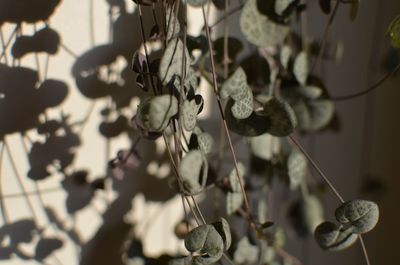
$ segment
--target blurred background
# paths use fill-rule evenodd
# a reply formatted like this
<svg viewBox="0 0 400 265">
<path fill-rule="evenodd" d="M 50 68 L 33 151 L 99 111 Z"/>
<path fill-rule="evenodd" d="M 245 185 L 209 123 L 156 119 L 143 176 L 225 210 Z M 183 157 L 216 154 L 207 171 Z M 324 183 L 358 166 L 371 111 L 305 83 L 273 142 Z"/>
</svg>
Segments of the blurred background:
<svg viewBox="0 0 400 265">
<path fill-rule="evenodd" d="M 182 242 L 178 241 L 173 232 L 175 224 L 182 219 L 183 214 L 180 197 L 163 189 L 170 166 L 157 163 L 157 145 L 137 146 L 150 151 L 142 156 L 153 162 L 145 170 L 146 176 L 158 176 L 152 180 L 129 176 L 121 180 L 110 180 L 110 175 L 116 175 L 108 166 L 119 150 L 127 150 L 136 137 L 126 125 L 134 113 L 140 94 L 131 71 L 131 57 L 141 44 L 139 21 L 132 1 L 56 0 L 27 1 L 21 6 L 11 0 L 1 0 L 0 5 L 1 54 L 0 61 L 0 194 L 1 201 L 0 264 L 120 264 L 119 247 L 124 245 L 126 234 L 133 233 L 142 238 L 144 252 L 149 255 L 172 254 L 182 250 Z M 301 139 L 308 151 L 346 199 L 364 198 L 376 201 L 380 207 L 381 219 L 377 227 L 364 238 L 373 264 L 398 264 L 395 240 L 400 233 L 396 227 L 400 200 L 398 172 L 400 140 L 396 137 L 400 127 L 397 121 L 400 77 L 395 75 L 377 90 L 363 97 L 336 103 L 340 124 L 340 132 L 327 131 Z M 322 77 L 332 96 L 339 96 L 366 89 L 382 77 L 400 61 L 400 52 L 391 49 L 385 35 L 388 25 L 400 12 L 400 2 L 391 0 L 361 1 L 358 18 L 352 23 L 348 17 L 349 7 L 342 5 L 333 24 L 329 40 L 343 44 L 343 55 L 340 61 L 322 61 L 315 72 Z M 360 245 L 338 253 L 323 252 L 311 238 L 301 239 L 288 232 L 287 249 L 306 265 L 321 264 L 365 264 Z M 308 6 L 307 17 L 307 31 L 310 38 L 321 39 L 328 17 L 320 11 L 317 1 L 306 1 Z M 198 35 L 202 26 L 201 9 L 190 9 L 189 33 Z M 332 213 L 338 204 L 333 195 L 327 191 L 324 201 L 327 213 Z M 238 17 L 234 15 L 230 18 L 232 34 L 242 38 L 239 28 Z M 202 119 L 211 118 L 216 107 L 209 103 Z M 202 92 L 207 103 L 209 88 L 203 87 Z M 222 15 L 212 10 L 212 20 Z M 151 13 L 146 11 L 145 19 L 152 21 Z M 333 215 L 326 214 L 326 219 L 334 219 Z M 130 223 L 136 223 L 132 233 Z"/>
</svg>

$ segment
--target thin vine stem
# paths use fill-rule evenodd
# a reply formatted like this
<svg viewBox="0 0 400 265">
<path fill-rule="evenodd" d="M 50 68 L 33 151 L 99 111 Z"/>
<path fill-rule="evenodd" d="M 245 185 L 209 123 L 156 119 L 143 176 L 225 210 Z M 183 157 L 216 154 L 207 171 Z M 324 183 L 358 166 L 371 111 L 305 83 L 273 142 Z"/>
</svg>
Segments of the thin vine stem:
<svg viewBox="0 0 400 265">
<path fill-rule="evenodd" d="M 322 171 L 310 156 L 307 152 L 297 140 L 292 136 L 288 136 L 288 137 L 297 147 L 305 156 L 312 166 L 314 168 L 324 181 L 329 187 L 340 201 L 342 203 L 346 202 L 334 186 L 329 179 Z"/>
<path fill-rule="evenodd" d="M 324 181 L 329 187 L 340 201 L 342 203 L 346 202 L 343 198 L 327 177 L 316 164 L 313 160 L 308 154 L 299 142 L 291 136 L 287 136 L 298 148 L 305 156 L 312 166 L 318 173 Z M 368 252 L 366 248 L 365 244 L 361 235 L 359 235 L 360 242 L 366 262 L 367 265 L 371 265 L 369 258 Z"/>
<path fill-rule="evenodd" d="M 400 68 L 400 62 L 392 71 L 388 73 L 374 84 L 370 87 L 362 91 L 347 95 L 339 96 L 332 96 L 330 99 L 334 101 L 344 101 L 349 100 L 360 97 L 366 95 L 371 92 L 380 87 L 386 81 L 392 76 L 398 72 Z"/>
<path fill-rule="evenodd" d="M 251 211 L 246 192 L 245 193 L 244 185 L 240 177 L 240 172 L 238 168 L 238 164 L 229 131 L 225 118 L 221 102 L 218 93 L 218 87 L 216 74 L 216 70 L 214 60 L 214 53 L 209 26 L 208 25 L 208 21 L 205 10 L 204 6 L 202 6 L 202 10 L 205 27 L 206 29 L 206 33 L 208 41 L 209 51 L 211 63 L 212 70 L 213 84 L 214 92 L 217 102 L 220 114 L 223 121 L 226 136 L 228 140 L 231 153 L 233 158 L 236 174 L 240 185 L 244 200 L 245 207 L 248 213 L 251 219 Z"/>
</svg>

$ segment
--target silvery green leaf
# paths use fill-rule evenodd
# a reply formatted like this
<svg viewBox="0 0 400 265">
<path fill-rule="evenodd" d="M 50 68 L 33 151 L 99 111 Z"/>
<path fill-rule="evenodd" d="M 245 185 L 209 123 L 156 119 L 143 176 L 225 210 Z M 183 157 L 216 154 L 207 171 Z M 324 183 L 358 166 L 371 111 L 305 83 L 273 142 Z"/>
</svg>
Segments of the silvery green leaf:
<svg viewBox="0 0 400 265">
<path fill-rule="evenodd" d="M 211 135 L 211 134 L 204 132 L 197 135 L 198 144 L 200 149 L 204 154 L 208 154 L 211 153 L 214 143 L 214 141 Z"/>
<path fill-rule="evenodd" d="M 180 25 L 179 21 L 175 15 L 175 9 L 170 7 L 167 7 L 166 12 L 166 21 L 165 21 L 167 29 L 167 39 L 168 43 L 172 38 L 174 38 L 179 34 L 180 30 Z"/>
<path fill-rule="evenodd" d="M 293 110 L 295 111 L 298 122 L 298 126 L 300 130 L 312 132 L 320 130 L 324 127 L 330 122 L 334 115 L 334 105 L 332 101 L 328 100 L 324 100 L 320 99 L 322 100 L 318 100 L 303 102 L 305 101 L 300 101 L 293 105 Z"/>
<path fill-rule="evenodd" d="M 238 119 L 233 116 L 231 109 L 234 104 L 234 99 L 229 99 L 225 108 L 225 116 L 227 124 L 230 130 L 240 135 L 250 137 L 258 136 L 265 133 L 269 131 L 270 125 L 270 121 L 268 117 L 265 117 L 260 113 L 253 112 L 248 118 L 244 119 Z"/>
<path fill-rule="evenodd" d="M 351 225 L 350 231 L 359 234 L 366 233 L 372 230 L 376 225 L 379 219 L 379 209 L 376 203 L 371 201 L 361 200 L 355 200 L 346 202 L 336 209 L 335 214 L 336 218 L 340 223 L 345 224 L 350 223 Z"/>
<path fill-rule="evenodd" d="M 264 115 L 270 119 L 270 128 L 268 129 L 268 133 L 274 136 L 282 137 L 290 135 L 294 130 L 297 124 L 296 117 L 292 109 L 288 103 L 282 99 L 274 97 L 264 104 Z"/>
<path fill-rule="evenodd" d="M 300 86 L 298 89 L 300 93 L 301 94 L 305 97 L 309 99 L 316 99 L 321 96 L 322 92 L 321 88 L 314 86 Z"/>
<path fill-rule="evenodd" d="M 242 206 L 243 202 L 243 194 L 238 192 L 228 192 L 226 195 L 226 206 L 227 214 L 230 215 L 234 213 Z"/>
<path fill-rule="evenodd" d="M 184 187 L 186 191 L 190 194 L 196 194 L 202 191 L 205 187 L 207 179 L 208 169 L 208 164 L 206 159 L 200 150 L 193 150 L 186 154 L 186 155 L 182 160 L 179 166 L 179 171 L 183 180 Z"/>
<path fill-rule="evenodd" d="M 224 243 L 224 249 L 227 250 L 230 248 L 232 240 L 229 223 L 223 218 L 221 218 L 221 220 L 217 222 L 212 223 L 212 224 L 222 238 Z"/>
<path fill-rule="evenodd" d="M 184 50 L 182 41 L 178 38 L 173 38 L 168 44 L 165 50 L 162 58 L 160 62 L 159 71 L 158 75 L 163 85 L 167 85 L 173 78 L 175 76 L 181 77 L 182 75 L 183 55 L 183 50 L 185 55 L 185 71 L 189 73 L 190 64 L 191 60 L 187 49 Z"/>
<path fill-rule="evenodd" d="M 170 120 L 173 116 L 177 114 L 178 110 L 178 102 L 175 96 L 169 95 L 164 95 L 160 96 L 157 96 L 151 99 L 149 107 L 148 117 L 149 123 L 149 129 L 152 131 L 160 132 L 164 130 L 168 125 Z"/>
<path fill-rule="evenodd" d="M 311 122 L 309 130 L 312 131 L 317 131 L 321 129 L 329 123 L 333 117 L 334 113 L 334 105 L 332 101 L 328 100 L 315 100 L 317 101 L 312 101 L 307 103 L 310 115 L 310 122 Z"/>
<path fill-rule="evenodd" d="M 182 110 L 181 114 L 183 126 L 187 131 L 191 131 L 195 128 L 197 121 L 197 114 L 200 106 L 197 105 L 195 100 L 185 100 L 182 105 Z"/>
<path fill-rule="evenodd" d="M 200 7 L 208 2 L 208 0 L 186 0 L 187 3 L 192 6 L 196 7 Z"/>
<path fill-rule="evenodd" d="M 214 227 L 214 226 L 206 224 L 207 225 L 202 225 L 191 230 L 187 236 L 184 241 L 186 249 L 193 253 L 197 253 L 202 256 L 196 256 L 192 259 L 194 264 L 211 264 L 219 260 L 222 256 L 224 247 L 224 243 L 222 237 Z"/>
<path fill-rule="evenodd" d="M 299 53 L 299 54 L 296 58 L 294 63 L 293 70 L 295 76 L 297 80 L 301 85 L 305 86 L 308 77 L 309 71 L 309 66 L 308 57 L 306 52 L 303 51 Z"/>
<path fill-rule="evenodd" d="M 323 211 L 323 207 L 320 201 L 316 196 L 312 195 L 309 195 L 304 198 L 302 210 L 303 210 L 303 214 L 304 222 L 308 230 L 311 234 L 313 234 L 317 226 L 323 222 L 324 220 Z"/>
<path fill-rule="evenodd" d="M 275 10 L 276 14 L 280 15 L 280 17 L 283 13 L 294 0 L 276 0 L 275 3 Z"/>
<path fill-rule="evenodd" d="M 211 227 L 210 225 L 201 225 L 191 230 L 187 236 L 186 237 L 184 241 L 186 249 L 191 252 L 196 252 L 200 251 L 203 247 L 206 241 L 208 234 L 209 231 Z"/>
<path fill-rule="evenodd" d="M 322 249 L 333 251 L 337 251 L 342 250 L 350 246 L 355 243 L 358 238 L 358 235 L 352 233 L 348 230 L 344 230 L 340 227 L 337 227 L 334 223 L 328 222 L 324 222 L 319 225 L 316 229 L 314 234 L 317 242 Z"/>
<path fill-rule="evenodd" d="M 222 99 L 226 99 L 230 96 L 235 102 L 231 109 L 233 116 L 238 119 L 244 119 L 249 117 L 253 111 L 253 95 L 251 89 L 247 83 L 246 75 L 243 69 L 240 66 L 223 84 L 220 90 L 220 94 Z"/>
<path fill-rule="evenodd" d="M 391 23 L 389 27 L 388 28 L 386 35 L 390 37 L 391 43 L 391 45 L 395 48 L 400 48 L 400 15 L 398 15 Z"/>
<path fill-rule="evenodd" d="M 262 47 L 271 46 L 281 44 L 287 35 L 289 31 L 289 27 L 277 24 L 272 21 L 268 19 L 268 17 L 260 13 L 257 7 L 257 0 L 247 0 L 242 10 L 240 18 L 240 27 L 242 32 L 248 41 L 257 46 Z"/>
<path fill-rule="evenodd" d="M 291 151 L 293 152 L 289 155 L 287 163 L 289 180 L 290 180 L 290 185 L 291 189 L 295 189 L 299 187 L 304 180 L 306 172 L 307 166 L 307 161 L 306 157 L 300 152 L 298 151 Z"/>
<path fill-rule="evenodd" d="M 274 154 L 278 153 L 281 147 L 280 139 L 271 135 L 267 133 L 266 134 L 262 134 L 262 135 L 249 138 L 249 141 L 251 153 L 259 158 L 266 160 L 271 160 Z"/>
<path fill-rule="evenodd" d="M 235 263 L 240 264 L 251 264 L 257 261 L 259 256 L 259 248 L 256 246 L 251 244 L 247 236 L 245 236 L 239 241 L 235 252 L 233 256 L 234 260 Z"/>
<path fill-rule="evenodd" d="M 281 48 L 280 53 L 280 61 L 282 65 L 285 69 L 287 69 L 290 58 L 292 53 L 291 48 L 287 45 L 285 45 Z"/>
<path fill-rule="evenodd" d="M 237 173 L 235 166 L 231 171 L 229 175 L 229 180 L 231 188 L 233 192 L 241 192 L 241 188 Z M 237 165 L 238 170 L 239 172 L 239 176 L 241 180 L 242 184 L 244 184 L 244 180 L 245 168 L 243 164 L 239 162 Z"/>
</svg>

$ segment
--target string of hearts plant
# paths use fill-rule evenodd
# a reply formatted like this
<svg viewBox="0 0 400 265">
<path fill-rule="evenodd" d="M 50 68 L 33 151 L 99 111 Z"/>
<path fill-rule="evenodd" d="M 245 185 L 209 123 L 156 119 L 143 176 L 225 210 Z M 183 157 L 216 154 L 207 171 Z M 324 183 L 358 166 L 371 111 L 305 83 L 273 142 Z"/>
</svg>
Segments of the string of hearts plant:
<svg viewBox="0 0 400 265">
<path fill-rule="evenodd" d="M 225 0 L 190 0 L 182 1 L 132 0 L 136 3 L 143 42 L 142 49 L 135 52 L 133 59 L 133 71 L 137 74 L 136 83 L 144 92 L 132 121 L 133 126 L 140 134 L 140 142 L 163 138 L 173 172 L 169 186 L 181 194 L 186 219 L 178 227 L 184 230 L 180 235 L 184 240 L 188 255 L 171 259 L 169 265 L 188 264 L 303 264 L 298 259 L 285 251 L 282 228 L 274 224 L 273 205 L 274 186 L 285 183 L 285 189 L 301 196 L 289 211 L 300 234 L 314 234 L 316 242 L 325 250 L 334 251 L 343 250 L 359 240 L 363 248 L 367 264 L 370 263 L 362 235 L 373 229 L 379 218 L 379 210 L 376 203 L 360 199 L 347 201 L 338 192 L 297 140 L 297 135 L 318 132 L 324 129 L 334 129 L 336 119 L 334 101 L 349 99 L 363 95 L 378 87 L 398 70 L 399 66 L 372 87 L 357 94 L 340 97 L 331 97 L 320 78 L 312 72 L 322 58 L 331 59 L 336 54 L 327 48 L 327 35 L 340 5 L 350 6 L 351 19 L 355 19 L 360 1 L 319 1 L 322 11 L 331 15 L 321 43 L 307 41 L 306 35 L 295 32 L 294 28 L 304 28 L 303 20 L 307 9 L 306 1 L 294 0 L 248 0 L 235 5 Z M 308 178 L 310 166 L 315 170 L 340 201 L 335 213 L 337 224 L 323 219 L 323 209 L 316 187 Z M 221 135 L 217 136 L 205 131 L 197 117 L 205 105 L 200 86 L 205 84 L 212 91 L 221 125 Z M 187 5 L 201 9 L 204 26 L 200 36 L 187 35 Z M 212 193 L 221 201 L 211 206 L 218 216 L 217 220 L 206 220 L 198 204 Z M 240 28 L 244 38 L 240 40 L 229 35 L 229 16 L 240 12 Z M 400 48 L 400 19 L 396 19 L 389 28 L 388 34 L 394 47 Z M 250 155 L 247 162 L 237 157 L 238 139 L 246 141 Z M 207 11 L 211 5 L 223 12 L 223 16 L 211 26 Z M 144 9 L 151 10 L 154 21 L 149 37 L 143 21 Z M 128 154 L 115 160 L 116 164 L 126 161 L 129 155 L 137 156 L 141 153 L 134 146 Z M 238 220 L 247 224 L 248 230 L 232 226 L 229 221 Z M 222 24 L 223 36 L 214 40 L 212 31 Z M 252 48 L 245 56 L 238 56 L 246 45 Z M 231 167 L 230 173 L 225 171 L 226 165 Z"/>
</svg>

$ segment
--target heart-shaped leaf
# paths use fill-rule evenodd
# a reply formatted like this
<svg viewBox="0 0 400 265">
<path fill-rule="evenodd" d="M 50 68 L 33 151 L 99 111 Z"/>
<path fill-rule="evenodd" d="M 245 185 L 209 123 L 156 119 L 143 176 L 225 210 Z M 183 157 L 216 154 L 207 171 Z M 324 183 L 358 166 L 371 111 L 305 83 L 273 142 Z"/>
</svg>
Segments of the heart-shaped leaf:
<svg viewBox="0 0 400 265">
<path fill-rule="evenodd" d="M 231 189 L 233 192 L 237 192 L 239 193 L 241 192 L 241 188 L 237 173 L 235 166 L 230 173 L 229 176 L 229 181 Z M 239 176 L 243 185 L 244 181 L 243 177 L 245 173 L 245 168 L 243 164 L 239 162 L 237 165 L 237 168 L 239 172 Z"/>
<path fill-rule="evenodd" d="M 183 180 L 184 187 L 187 192 L 192 195 L 196 194 L 200 192 L 205 188 L 207 179 L 208 169 L 208 164 L 206 159 L 203 154 L 200 150 L 191 150 L 182 160 L 179 166 L 179 171 Z"/>
<path fill-rule="evenodd" d="M 282 137 L 290 135 L 294 130 L 297 125 L 297 120 L 293 110 L 287 102 L 280 98 L 274 97 L 267 101 L 264 105 L 264 109 L 263 111 L 264 115 L 270 119 L 270 128 L 268 129 L 268 133 L 274 136 Z"/>
<path fill-rule="evenodd" d="M 186 73 L 189 72 L 190 64 L 190 56 L 187 49 L 184 50 L 182 41 L 178 38 L 173 38 L 168 44 L 165 50 L 162 58 L 160 62 L 159 71 L 159 77 L 163 85 L 167 85 L 175 76 L 182 77 L 182 67 L 184 63 Z"/>
<path fill-rule="evenodd" d="M 298 151 L 294 151 L 289 155 L 287 163 L 288 170 L 288 174 L 290 181 L 290 185 L 291 189 L 295 189 L 299 187 L 304 180 L 306 172 L 307 166 L 307 161 L 306 157 L 300 152 Z"/>
<path fill-rule="evenodd" d="M 322 100 L 318 100 L 303 102 L 305 101 L 300 101 L 293 105 L 293 110 L 295 111 L 298 121 L 299 129 L 306 131 L 312 132 L 317 131 L 321 129 L 327 125 L 332 119 L 334 115 L 334 106 L 332 101 L 328 100 L 324 100 L 320 99 Z"/>
<path fill-rule="evenodd" d="M 247 79 L 246 74 L 243 68 L 239 67 L 224 83 L 220 91 L 221 98 L 224 99 L 231 97 L 235 102 L 231 109 L 233 116 L 238 119 L 246 119 L 252 114 L 253 110 L 253 95 L 251 89 L 247 83 Z"/>
<path fill-rule="evenodd" d="M 289 27 L 277 24 L 273 22 L 266 16 L 260 13 L 257 7 L 257 0 L 247 0 L 242 10 L 240 20 L 240 24 L 241 30 L 244 35 L 249 42 L 260 47 L 272 46 L 273 45 L 281 44 L 287 35 L 289 31 Z"/>
<path fill-rule="evenodd" d="M 296 57 L 293 68 L 293 72 L 297 80 L 301 85 L 305 86 L 308 77 L 309 71 L 309 66 L 308 57 L 306 52 L 302 51 L 302 53 L 301 51 L 297 57 Z"/>
<path fill-rule="evenodd" d="M 334 223 L 330 222 L 324 222 L 317 227 L 314 234 L 316 240 L 319 245 L 323 249 L 331 251 L 339 251 L 347 248 L 354 244 L 358 240 L 358 235 L 354 234 L 347 230 L 343 230 L 341 227 L 337 227 Z"/>
<path fill-rule="evenodd" d="M 242 193 L 234 192 L 228 192 L 226 195 L 226 210 L 228 215 L 232 215 L 234 213 L 242 206 L 243 202 L 243 197 Z"/>
<path fill-rule="evenodd" d="M 186 249 L 190 252 L 200 254 L 199 256 L 193 256 L 193 264 L 211 264 L 219 260 L 222 256 L 224 248 L 224 243 L 222 237 L 214 227 L 214 226 L 206 224 L 197 227 L 190 231 L 184 241 Z"/>
<path fill-rule="evenodd" d="M 195 128 L 197 121 L 197 114 L 200 107 L 200 105 L 197 105 L 195 100 L 185 100 L 182 105 L 182 110 L 181 114 L 183 126 L 187 131 L 191 131 Z"/>
<path fill-rule="evenodd" d="M 212 223 L 211 226 L 212 224 L 222 238 L 224 243 L 224 249 L 227 250 L 230 248 L 232 240 L 229 223 L 223 218 L 221 218 L 221 220 L 217 222 Z"/>
<path fill-rule="evenodd" d="M 248 118 L 244 119 L 236 119 L 233 115 L 231 109 L 234 104 L 233 99 L 229 99 L 225 108 L 225 116 L 229 129 L 234 132 L 240 135 L 250 137 L 258 136 L 268 132 L 270 126 L 270 122 L 269 118 L 265 117 L 260 113 L 253 112 Z"/>
<path fill-rule="evenodd" d="M 211 135 L 211 134 L 201 131 L 203 130 L 199 127 L 195 127 L 193 131 L 193 133 L 197 138 L 197 144 L 200 150 L 205 154 L 209 154 L 212 150 L 214 143 L 214 141 Z"/>
<path fill-rule="evenodd" d="M 349 224 L 352 226 L 349 228 L 351 232 L 359 234 L 366 233 L 372 230 L 376 225 L 379 219 L 379 209 L 376 203 L 371 201 L 361 200 L 352 200 L 354 201 L 349 201 L 343 204 L 338 208 L 336 209 L 335 214 L 336 218 L 340 223 L 345 224 Z"/>
<path fill-rule="evenodd" d="M 148 116 L 148 123 L 149 127 L 148 127 L 151 131 L 160 132 L 164 130 L 168 125 L 171 118 L 177 114 L 178 110 L 178 102 L 175 96 L 169 95 L 163 95 L 161 96 L 157 96 L 151 99 L 149 103 Z"/>
<path fill-rule="evenodd" d="M 393 20 L 388 28 L 386 35 L 390 37 L 391 43 L 391 45 L 395 48 L 400 48 L 400 15 Z"/>
</svg>

